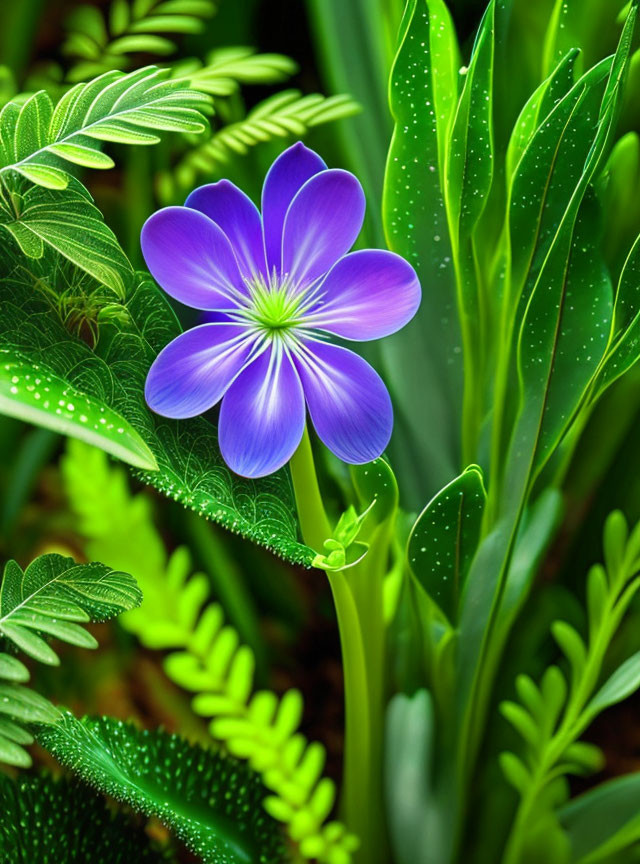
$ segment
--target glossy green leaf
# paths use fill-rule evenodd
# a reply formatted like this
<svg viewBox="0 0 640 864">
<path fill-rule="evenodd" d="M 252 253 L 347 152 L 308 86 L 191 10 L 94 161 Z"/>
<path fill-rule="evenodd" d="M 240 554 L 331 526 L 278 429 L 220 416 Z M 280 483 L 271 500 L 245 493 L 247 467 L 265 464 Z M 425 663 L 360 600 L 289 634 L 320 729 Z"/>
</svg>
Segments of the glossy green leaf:
<svg viewBox="0 0 640 864">
<path fill-rule="evenodd" d="M 479 27 L 468 68 L 463 69 L 464 85 L 449 135 L 446 163 L 445 191 L 454 250 L 459 246 L 462 239 L 469 236 L 478 222 L 486 204 L 493 178 L 493 74 L 495 31 L 495 0 L 490 1 Z"/>
<path fill-rule="evenodd" d="M 127 420 L 105 404 L 73 388 L 63 379 L 48 372 L 37 364 L 31 363 L 13 349 L 0 349 L 0 413 L 42 426 L 63 434 L 78 438 L 96 446 L 138 468 L 153 471 L 157 469 L 155 458 L 143 440 Z"/>
<path fill-rule="evenodd" d="M 444 159 L 448 128 L 455 110 L 459 76 L 458 48 L 452 21 L 444 0 L 413 0 L 407 6 L 398 49 L 390 79 L 390 105 L 395 124 L 388 157 L 383 200 L 384 229 L 389 248 L 409 260 L 416 269 L 423 288 L 422 304 L 414 320 L 399 334 L 383 341 L 381 349 L 398 414 L 391 446 L 392 459 L 404 498 L 416 510 L 429 494 L 435 494 L 459 468 L 458 444 L 462 387 L 461 335 L 456 304 L 456 292 L 447 220 L 443 199 Z"/>
<path fill-rule="evenodd" d="M 480 470 L 475 466 L 471 466 L 436 495 L 419 516 L 409 538 L 407 551 L 409 566 L 422 587 L 453 624 L 457 622 L 460 599 L 463 593 L 470 566 L 478 545 L 486 495 Z"/>
<path fill-rule="evenodd" d="M 90 785 L 142 813 L 160 819 L 207 864 L 246 864 L 257 859 L 268 864 L 281 864 L 284 853 L 278 825 L 261 809 L 264 790 L 257 776 L 240 763 L 223 754 L 204 750 L 168 733 L 140 731 L 131 725 L 108 718 L 78 720 L 67 712 L 56 725 L 45 727 L 38 735 L 39 742 L 53 755 Z"/>
<path fill-rule="evenodd" d="M 573 85 L 575 64 L 579 52 L 575 49 L 568 52 L 555 69 L 538 87 L 524 105 L 516 122 L 509 142 L 506 161 L 507 167 L 507 177 L 511 180 L 526 149 L 540 125 L 549 115 L 558 101 L 566 95 Z"/>
</svg>

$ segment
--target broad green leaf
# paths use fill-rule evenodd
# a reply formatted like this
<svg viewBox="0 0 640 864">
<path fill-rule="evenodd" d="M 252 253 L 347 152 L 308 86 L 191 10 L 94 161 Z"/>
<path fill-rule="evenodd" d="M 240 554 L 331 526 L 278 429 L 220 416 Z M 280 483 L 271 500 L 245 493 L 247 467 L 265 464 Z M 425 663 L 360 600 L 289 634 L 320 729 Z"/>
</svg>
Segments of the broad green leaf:
<svg viewBox="0 0 640 864">
<path fill-rule="evenodd" d="M 506 161 L 507 165 L 507 177 L 511 180 L 524 153 L 539 126 L 549 115 L 555 107 L 557 102 L 567 94 L 574 84 L 574 68 L 579 52 L 574 49 L 563 58 L 551 75 L 542 82 L 524 105 L 516 122 L 509 142 Z"/>
<path fill-rule="evenodd" d="M 351 466 L 351 476 L 362 506 L 368 507 L 372 501 L 376 502 L 371 514 L 375 522 L 379 523 L 393 515 L 398 505 L 398 486 L 393 472 L 390 465 L 382 457 L 363 465 Z"/>
<path fill-rule="evenodd" d="M 457 622 L 460 599 L 463 593 L 468 572 L 479 541 L 486 494 L 481 473 L 477 466 L 470 466 L 467 470 L 441 490 L 424 509 L 413 527 L 408 543 L 407 554 L 410 568 L 422 587 L 453 624 Z"/>
<path fill-rule="evenodd" d="M 67 712 L 55 726 L 45 727 L 38 735 L 39 742 L 54 756 L 92 786 L 148 816 L 156 816 L 182 840 L 207 864 L 244 864 L 257 860 L 277 864 L 284 855 L 279 827 L 261 808 L 264 791 L 258 777 L 242 764 L 222 754 L 192 746 L 175 736 L 160 732 L 146 732 L 110 718 L 78 720 Z"/>
<path fill-rule="evenodd" d="M 102 621 L 140 605 L 142 596 L 133 578 L 125 573 L 114 571 L 102 564 L 76 564 L 74 560 L 53 553 L 35 559 L 24 571 L 13 561 L 7 562 L 0 590 L 0 633 L 12 641 L 32 657 L 45 663 L 55 664 L 59 662 L 56 653 L 35 633 L 44 633 L 80 647 L 95 648 L 98 644 L 92 636 L 75 622 Z"/>
<path fill-rule="evenodd" d="M 86 862 L 97 864 L 158 864 L 168 861 L 163 853 L 153 851 L 149 836 L 141 826 L 122 814 L 113 812 L 100 795 L 91 793 L 82 784 L 67 780 L 56 780 L 46 777 L 21 776 L 16 780 L 0 774 L 0 845 L 2 862 L 17 864 L 66 864 Z M 0 742 L 0 760 L 3 755 Z"/>
<path fill-rule="evenodd" d="M 435 494 L 459 468 L 459 433 L 462 378 L 461 336 L 456 303 L 456 291 L 448 227 L 443 198 L 444 158 L 448 130 L 456 106 L 459 60 L 453 23 L 443 0 L 413 0 L 407 5 L 399 46 L 391 74 L 389 99 L 395 125 L 387 162 L 383 201 L 384 230 L 389 248 L 406 258 L 416 269 L 423 288 L 422 304 L 414 320 L 400 333 L 380 344 L 386 371 L 399 411 L 391 447 L 392 458 L 404 499 L 416 510 L 429 494 Z"/>
<path fill-rule="evenodd" d="M 515 427 L 510 454 L 507 460 L 505 495 L 511 509 L 519 507 L 530 480 L 542 467 L 573 419 L 595 373 L 608 341 L 612 307 L 611 287 L 608 274 L 593 242 L 598 227 L 593 210 L 594 200 L 587 192 L 589 184 L 605 157 L 617 119 L 638 7 L 633 7 L 627 21 L 605 85 L 598 121 L 593 127 L 582 172 L 551 241 L 528 302 L 520 334 L 518 349 L 518 366 L 521 385 L 521 411 Z"/>
<path fill-rule="evenodd" d="M 143 396 L 146 374 L 157 353 L 180 333 L 179 325 L 164 296 L 146 274 L 142 274 L 124 304 L 115 304 L 87 277 L 48 255 L 42 261 L 23 266 L 0 283 L 0 343 L 39 365 L 91 400 L 95 399 L 125 418 L 150 449 L 159 469 L 140 474 L 143 480 L 191 509 L 297 563 L 310 564 L 314 553 L 298 541 L 297 520 L 290 479 L 286 469 L 256 482 L 237 477 L 225 465 L 219 453 L 215 424 L 203 418 L 175 422 L 151 413 Z M 66 318 L 64 301 L 68 293 L 87 304 L 97 325 L 98 338 L 93 348 L 71 330 L 57 311 L 59 304 Z M 104 309 L 112 310 L 106 320 L 101 320 Z"/>
<path fill-rule="evenodd" d="M 57 252 L 113 291 L 116 296 L 122 298 L 133 277 L 133 271 L 113 232 L 107 227 L 100 212 L 91 202 L 89 194 L 79 182 L 70 178 L 67 188 L 63 190 L 46 189 L 26 182 L 15 175 L 4 179 L 4 188 L 0 184 L 0 227 L 11 234 L 26 256 L 32 258 L 41 258 L 46 247 Z"/>
<path fill-rule="evenodd" d="M 152 471 L 157 469 L 155 458 L 140 436 L 127 420 L 101 401 L 91 397 L 72 387 L 63 379 L 48 372 L 45 367 L 31 363 L 14 350 L 0 348 L 0 413 L 21 419 L 85 441 L 96 446 L 138 468 Z"/>
<path fill-rule="evenodd" d="M 65 93 L 55 107 L 44 90 L 37 92 L 20 106 L 9 102 L 0 114 L 0 177 L 5 179 L 10 172 L 18 170 L 34 182 L 53 188 L 60 188 L 61 174 L 69 163 L 92 168 L 111 168 L 113 161 L 100 151 L 100 141 L 145 144 L 154 143 L 159 139 L 149 134 L 147 129 L 196 133 L 204 131 L 206 122 L 200 111 L 208 108 L 211 100 L 205 95 L 184 87 L 179 81 L 167 80 L 171 70 L 146 67 L 124 75 L 117 71 L 109 71 L 87 83 L 79 83 Z"/>
<path fill-rule="evenodd" d="M 593 864 L 607 860 L 616 852 L 629 847 L 640 839 L 640 773 L 633 773 L 607 781 L 568 802 L 559 811 L 558 816 L 571 841 L 571 864 Z"/>
<path fill-rule="evenodd" d="M 524 309 L 546 256 L 554 240 L 558 226 L 581 179 L 586 159 L 592 145 L 606 79 L 611 67 L 611 61 L 607 60 L 587 72 L 571 89 L 537 128 L 518 161 L 510 192 L 508 219 L 510 246 L 510 303 L 521 303 L 520 318 L 524 313 Z"/>
</svg>

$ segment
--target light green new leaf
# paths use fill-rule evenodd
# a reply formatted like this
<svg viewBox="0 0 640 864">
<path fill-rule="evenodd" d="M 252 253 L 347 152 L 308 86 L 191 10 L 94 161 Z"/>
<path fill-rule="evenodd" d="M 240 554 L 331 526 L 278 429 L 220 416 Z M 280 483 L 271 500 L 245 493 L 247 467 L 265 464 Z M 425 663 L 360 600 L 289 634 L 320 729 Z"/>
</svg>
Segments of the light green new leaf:
<svg viewBox="0 0 640 864">
<path fill-rule="evenodd" d="M 207 864 L 246 864 L 251 861 L 279 864 L 285 856 L 278 824 L 265 813 L 261 806 L 264 790 L 257 776 L 245 766 L 229 757 L 188 744 L 176 736 L 160 732 L 146 732 L 110 718 L 78 720 L 67 712 L 56 725 L 45 727 L 37 736 L 42 745 L 89 784 L 148 816 L 157 816 Z"/>
<path fill-rule="evenodd" d="M 91 634 L 74 622 L 101 621 L 140 605 L 142 596 L 133 578 L 125 573 L 114 571 L 102 564 L 77 564 L 73 559 L 49 553 L 36 559 L 23 571 L 14 560 L 7 563 L 0 589 L 0 633 L 32 657 L 44 663 L 58 665 L 59 658 L 47 642 L 38 633 L 48 634 L 71 644 L 86 648 L 96 648 L 97 643 Z"/>
<path fill-rule="evenodd" d="M 422 587 L 453 624 L 457 623 L 460 598 L 463 592 L 467 575 L 479 541 L 486 494 L 481 473 L 477 466 L 471 466 L 436 495 L 419 516 L 409 538 L 407 552 L 410 568 Z"/>
<path fill-rule="evenodd" d="M 155 458 L 139 434 L 126 419 L 98 399 L 93 398 L 70 386 L 67 381 L 50 373 L 37 364 L 29 362 L 13 349 L 0 349 L 0 414 L 15 417 L 95 445 L 135 467 L 146 470 L 158 470 Z"/>
<path fill-rule="evenodd" d="M 100 212 L 92 203 L 89 194 L 79 182 L 70 177 L 67 187 L 62 190 L 51 190 L 29 183 L 13 174 L 0 182 L 0 227 L 11 234 L 26 257 L 40 259 L 47 249 L 54 250 L 113 291 L 116 296 L 122 299 L 133 278 L 133 271 L 113 232 L 107 227 Z"/>
</svg>

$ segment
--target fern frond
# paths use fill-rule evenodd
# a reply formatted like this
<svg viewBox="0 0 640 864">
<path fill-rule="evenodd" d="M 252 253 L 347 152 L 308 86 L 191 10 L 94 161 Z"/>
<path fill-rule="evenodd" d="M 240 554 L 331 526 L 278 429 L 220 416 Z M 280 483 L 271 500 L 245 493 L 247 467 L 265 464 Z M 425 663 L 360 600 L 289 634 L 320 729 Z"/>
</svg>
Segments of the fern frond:
<svg viewBox="0 0 640 864">
<path fill-rule="evenodd" d="M 183 35 L 202 32 L 206 20 L 215 13 L 217 5 L 216 0 L 112 0 L 106 16 L 96 6 L 82 5 L 74 9 L 66 23 L 68 34 L 62 47 L 62 54 L 76 61 L 66 76 L 72 82 L 97 75 L 109 70 L 130 68 L 133 55 L 142 53 L 160 56 L 170 55 L 177 50 L 177 45 L 167 34 Z"/>
<path fill-rule="evenodd" d="M 553 665 L 546 670 L 539 684 L 526 675 L 520 675 L 516 681 L 517 701 L 502 702 L 500 711 L 523 740 L 523 754 L 503 753 L 500 760 L 505 777 L 520 795 L 520 804 L 508 844 L 506 861 L 516 861 L 544 820 L 545 831 L 552 829 L 554 813 L 568 796 L 567 775 L 593 774 L 603 767 L 603 755 L 599 748 L 579 739 L 593 720 L 608 707 L 628 697 L 640 687 L 640 651 L 630 657 L 597 689 L 608 649 L 630 604 L 640 588 L 640 524 L 630 534 L 622 513 L 614 512 L 608 517 L 604 531 L 605 566 L 595 564 L 587 575 L 587 631 L 586 638 L 567 622 L 557 621 L 552 624 L 551 633 L 563 656 L 568 673 Z"/>
<path fill-rule="evenodd" d="M 119 813 L 113 814 L 100 795 L 87 794 L 87 789 L 79 783 L 42 777 L 22 778 L 15 782 L 0 773 L 0 864 L 67 864 L 90 861 L 95 864 L 168 864 L 167 857 L 152 849 L 149 838 L 143 829 L 134 825 L 132 820 Z"/>
<path fill-rule="evenodd" d="M 20 105 L 11 100 L 0 112 L 0 178 L 11 171 L 18 172 L 33 183 L 53 189 L 65 189 L 69 182 L 68 164 L 94 168 L 110 168 L 114 164 L 112 159 L 100 150 L 103 141 L 133 144 L 153 144 L 159 141 L 157 131 L 201 132 L 207 127 L 202 112 L 211 104 L 207 96 L 169 79 L 169 70 L 147 67 L 124 75 L 116 71 L 106 73 L 88 82 L 75 85 L 54 106 L 46 91 L 38 91 Z"/>
<path fill-rule="evenodd" d="M 160 190 L 162 197 L 168 200 L 175 196 L 175 192 L 194 187 L 199 174 L 212 174 L 236 155 L 245 156 L 252 147 L 260 143 L 293 136 L 302 138 L 313 127 L 351 116 L 360 110 L 359 105 L 347 95 L 325 97 L 320 94 L 302 95 L 298 90 L 288 90 L 276 94 L 261 102 L 242 120 L 228 125 L 213 133 L 207 141 L 188 152 L 171 172 L 160 176 Z"/>
<path fill-rule="evenodd" d="M 185 65 L 173 68 L 176 80 L 182 81 L 187 86 L 213 96 L 228 96 L 236 92 L 241 84 L 272 84 L 286 79 L 297 71 L 297 64 L 286 56 L 278 54 L 256 54 L 254 50 L 248 47 L 237 46 L 217 49 L 208 55 L 204 64 L 199 63 L 191 68 L 186 64 L 193 61 L 185 61 Z"/>
<path fill-rule="evenodd" d="M 282 836 L 277 823 L 266 815 L 261 806 L 264 790 L 258 777 L 233 758 L 189 744 L 175 735 L 154 731 L 142 731 L 129 724 L 110 718 L 78 720 L 67 711 L 57 723 L 43 728 L 38 734 L 38 741 L 62 763 L 95 788 L 149 816 L 156 816 L 207 864 L 245 864 L 251 860 L 265 864 L 281 864 L 284 858 Z"/>
<path fill-rule="evenodd" d="M 112 570 L 101 564 L 78 564 L 70 558 L 55 554 L 47 554 L 36 559 L 23 571 L 15 561 L 7 562 L 0 590 L 0 643 L 9 643 L 37 661 L 51 665 L 59 665 L 59 657 L 44 637 L 53 637 L 70 644 L 86 648 L 97 648 L 97 642 L 91 634 L 79 625 L 90 621 L 104 621 L 139 604 L 142 596 L 133 578 L 126 573 Z M 0 761 L 19 767 L 28 767 L 32 761 L 24 748 L 34 740 L 23 724 L 55 723 L 60 717 L 59 711 L 45 698 L 24 686 L 29 680 L 29 671 L 18 659 L 7 653 L 0 653 Z"/>
<path fill-rule="evenodd" d="M 302 696 L 294 689 L 280 697 L 265 690 L 252 695 L 255 659 L 251 648 L 242 644 L 236 630 L 225 623 L 221 606 L 208 602 L 208 581 L 203 574 L 190 575 L 189 551 L 178 548 L 168 561 L 161 538 L 151 520 L 149 501 L 144 493 L 131 497 L 123 470 L 109 464 L 104 453 L 70 439 L 62 465 L 63 480 L 71 508 L 80 521 L 80 530 L 87 539 L 86 548 L 90 557 L 104 555 L 119 566 L 134 571 L 138 577 L 145 597 L 143 606 L 119 619 L 147 648 L 171 650 L 164 663 L 166 674 L 176 683 L 195 694 L 194 711 L 211 719 L 210 734 L 261 774 L 265 785 L 272 793 L 264 803 L 269 813 L 286 825 L 288 833 L 299 844 L 301 855 L 329 864 L 348 864 L 358 841 L 340 822 L 325 822 L 334 805 L 336 789 L 332 780 L 322 776 L 326 749 L 318 742 L 309 743 L 299 730 L 303 707 Z M 117 541 L 121 536 L 136 536 L 136 544 Z"/>
</svg>

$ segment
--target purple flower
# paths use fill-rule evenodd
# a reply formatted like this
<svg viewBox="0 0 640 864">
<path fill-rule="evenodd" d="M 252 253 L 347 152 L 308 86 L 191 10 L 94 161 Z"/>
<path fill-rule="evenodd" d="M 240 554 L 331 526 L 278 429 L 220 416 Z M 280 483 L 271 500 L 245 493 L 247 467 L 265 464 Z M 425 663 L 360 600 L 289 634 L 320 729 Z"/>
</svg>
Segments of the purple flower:
<svg viewBox="0 0 640 864">
<path fill-rule="evenodd" d="M 176 419 L 200 415 L 222 400 L 219 419 L 219 442 L 223 458 L 232 470 L 245 477 L 259 477 L 274 472 L 291 458 L 303 435 L 306 405 L 317 434 L 329 449 L 347 463 L 361 464 L 380 456 L 390 438 L 393 419 L 389 394 L 379 375 L 358 355 L 327 340 L 331 336 L 358 341 L 377 339 L 397 331 L 414 316 L 420 301 L 420 286 L 413 268 L 395 253 L 379 250 L 349 251 L 361 229 L 366 204 L 359 181 L 345 170 L 329 169 L 317 154 L 298 142 L 275 160 L 265 179 L 262 196 L 262 216 L 247 195 L 227 180 L 197 188 L 183 206 L 166 207 L 150 217 L 142 228 L 141 246 L 149 270 L 168 294 L 188 306 L 215 313 L 213 323 L 202 324 L 180 335 L 162 350 L 149 371 L 145 391 L 146 402 L 156 413 Z"/>
</svg>

